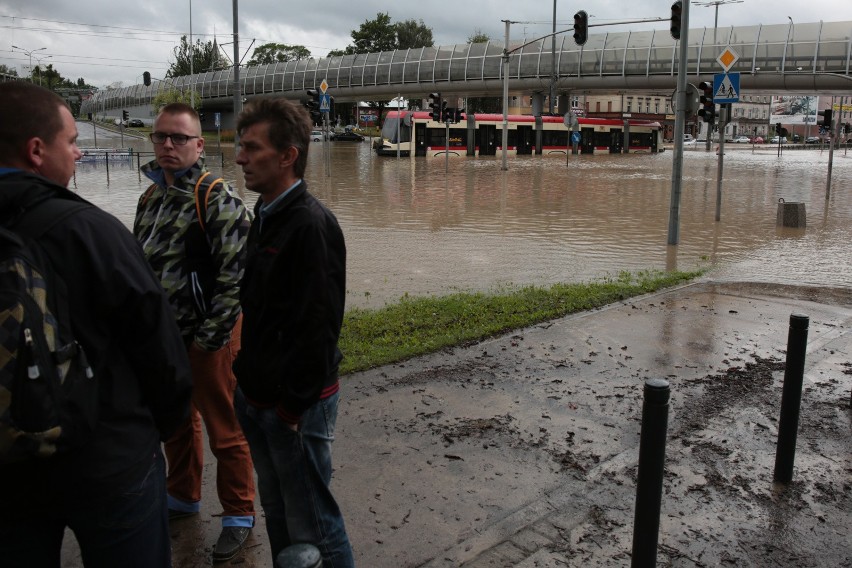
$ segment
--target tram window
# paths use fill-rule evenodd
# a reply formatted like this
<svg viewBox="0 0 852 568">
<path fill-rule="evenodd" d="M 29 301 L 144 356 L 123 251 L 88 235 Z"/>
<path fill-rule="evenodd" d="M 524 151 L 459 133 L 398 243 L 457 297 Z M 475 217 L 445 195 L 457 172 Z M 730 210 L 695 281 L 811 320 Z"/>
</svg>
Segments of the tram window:
<svg viewBox="0 0 852 568">
<path fill-rule="evenodd" d="M 392 143 L 405 142 L 411 142 L 411 127 L 404 124 L 405 123 L 399 124 L 398 119 L 386 119 L 382 129 L 382 137 L 388 140 Z M 397 138 L 398 133 L 400 139 L 398 142 Z"/>
<path fill-rule="evenodd" d="M 607 131 L 603 132 L 594 132 L 594 145 L 597 146 L 606 147 L 610 146 L 611 140 L 611 132 Z"/>
<path fill-rule="evenodd" d="M 542 134 L 542 144 L 545 146 L 567 146 L 569 138 L 569 131 L 544 130 Z"/>
<path fill-rule="evenodd" d="M 446 142 L 445 129 L 441 128 L 428 128 L 426 134 L 426 146 L 446 146 Z"/>
<path fill-rule="evenodd" d="M 467 129 L 456 129 L 450 129 L 450 147 L 466 147 L 467 133 Z"/>
</svg>

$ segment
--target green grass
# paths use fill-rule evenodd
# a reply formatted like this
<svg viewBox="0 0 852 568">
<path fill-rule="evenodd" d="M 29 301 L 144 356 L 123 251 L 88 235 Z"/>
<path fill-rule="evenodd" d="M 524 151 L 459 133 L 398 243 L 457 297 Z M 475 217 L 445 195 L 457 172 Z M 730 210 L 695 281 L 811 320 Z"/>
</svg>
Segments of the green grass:
<svg viewBox="0 0 852 568">
<path fill-rule="evenodd" d="M 503 289 L 490 293 L 458 293 L 440 297 L 402 298 L 400 302 L 377 309 L 350 309 L 345 314 L 339 345 L 345 357 L 339 372 L 344 374 L 400 361 L 449 347 L 462 345 L 581 311 L 599 307 L 628 298 L 684 283 L 700 276 L 704 271 L 698 270 L 691 272 L 641 271 L 637 273 L 622 272 L 617 277 L 577 284 L 556 284 L 546 288 L 531 286 L 514 289 Z"/>
</svg>

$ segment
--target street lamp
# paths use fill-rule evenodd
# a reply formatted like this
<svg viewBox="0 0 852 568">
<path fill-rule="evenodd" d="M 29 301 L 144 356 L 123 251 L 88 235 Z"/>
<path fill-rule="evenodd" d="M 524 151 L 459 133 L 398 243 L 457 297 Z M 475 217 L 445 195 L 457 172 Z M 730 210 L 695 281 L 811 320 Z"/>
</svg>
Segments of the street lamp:
<svg viewBox="0 0 852 568">
<path fill-rule="evenodd" d="M 719 5 L 735 3 L 743 3 L 745 0 L 710 0 L 712 1 L 695 2 L 694 4 L 698 6 L 708 7 L 713 6 L 715 7 L 714 35 L 714 45 L 716 42 L 716 29 L 718 25 L 718 13 Z"/>
<path fill-rule="evenodd" d="M 41 61 L 44 59 L 50 58 L 53 56 L 51 55 L 45 55 L 47 56 L 39 57 L 36 56 L 37 64 L 38 69 L 39 67 L 39 84 L 41 87 L 42 83 L 42 80 L 43 70 L 41 67 Z"/>
<path fill-rule="evenodd" d="M 17 46 L 13 45 L 10 47 L 21 51 L 28 55 L 29 59 L 30 81 L 32 81 L 32 54 L 37 51 L 46 50 L 46 47 L 42 47 L 34 50 L 27 50 Z"/>
</svg>

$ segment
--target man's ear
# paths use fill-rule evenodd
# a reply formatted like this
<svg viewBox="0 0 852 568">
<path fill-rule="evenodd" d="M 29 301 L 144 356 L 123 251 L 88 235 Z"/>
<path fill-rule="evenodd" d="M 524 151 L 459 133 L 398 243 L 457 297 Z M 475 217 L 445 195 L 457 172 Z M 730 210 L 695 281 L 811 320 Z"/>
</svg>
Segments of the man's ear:
<svg viewBox="0 0 852 568">
<path fill-rule="evenodd" d="M 30 138 L 25 145 L 22 159 L 24 163 L 24 166 L 38 171 L 47 160 L 47 147 L 44 141 L 38 137 Z"/>
<path fill-rule="evenodd" d="M 279 162 L 279 167 L 284 170 L 292 166 L 295 162 L 298 156 L 299 150 L 291 145 L 286 151 L 282 153 Z"/>
</svg>

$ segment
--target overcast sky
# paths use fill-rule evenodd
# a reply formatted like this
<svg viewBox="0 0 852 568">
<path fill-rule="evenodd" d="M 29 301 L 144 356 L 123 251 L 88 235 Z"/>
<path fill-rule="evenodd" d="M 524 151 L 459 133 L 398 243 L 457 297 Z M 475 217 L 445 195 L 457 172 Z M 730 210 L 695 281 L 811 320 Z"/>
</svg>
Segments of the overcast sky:
<svg viewBox="0 0 852 568">
<path fill-rule="evenodd" d="M 205 41 L 215 38 L 229 56 L 233 56 L 233 0 L 0 0 L 0 23 L 4 38 L 0 43 L 0 63 L 16 68 L 21 76 L 29 73 L 30 56 L 12 45 L 32 52 L 32 65 L 52 63 L 62 76 L 75 80 L 80 77 L 100 88 L 120 81 L 125 86 L 142 82 L 141 74 L 148 69 L 155 78 L 164 77 L 182 35 L 190 33 L 190 10 L 192 35 Z M 306 46 L 315 57 L 323 57 L 332 49 L 342 49 L 351 43 L 351 31 L 385 11 L 393 22 L 416 19 L 432 29 L 435 45 L 463 43 L 478 30 L 503 43 L 505 19 L 517 22 L 511 26 L 511 39 L 531 39 L 552 32 L 554 3 L 549 0 L 323 0 L 319 1 L 243 0 L 238 3 L 240 51 L 244 62 L 250 58 L 254 47 L 271 42 Z M 718 0 L 718 27 L 763 24 L 793 24 L 822 21 L 852 21 L 852 0 Z M 556 0 L 557 31 L 571 27 L 576 10 L 585 9 L 590 15 L 591 25 L 658 17 L 669 17 L 672 0 L 648 0 L 640 3 L 623 0 Z M 713 27 L 717 8 L 691 4 L 690 28 Z M 668 29 L 668 22 L 653 22 L 591 29 L 591 34 L 629 29 Z"/>
</svg>

